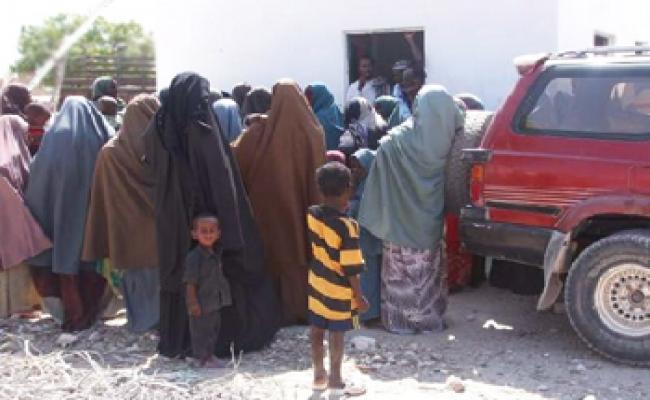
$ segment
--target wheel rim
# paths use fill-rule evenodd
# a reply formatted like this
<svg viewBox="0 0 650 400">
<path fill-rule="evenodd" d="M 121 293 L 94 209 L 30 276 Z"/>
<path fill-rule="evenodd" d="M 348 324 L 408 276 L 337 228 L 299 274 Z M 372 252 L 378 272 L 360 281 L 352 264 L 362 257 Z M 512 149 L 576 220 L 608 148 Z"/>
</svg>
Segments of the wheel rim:
<svg viewBox="0 0 650 400">
<path fill-rule="evenodd" d="M 650 335 L 650 269 L 636 263 L 624 263 L 608 269 L 599 279 L 594 296 L 596 310 L 602 322 L 613 331 L 622 335 L 634 337 Z"/>
</svg>

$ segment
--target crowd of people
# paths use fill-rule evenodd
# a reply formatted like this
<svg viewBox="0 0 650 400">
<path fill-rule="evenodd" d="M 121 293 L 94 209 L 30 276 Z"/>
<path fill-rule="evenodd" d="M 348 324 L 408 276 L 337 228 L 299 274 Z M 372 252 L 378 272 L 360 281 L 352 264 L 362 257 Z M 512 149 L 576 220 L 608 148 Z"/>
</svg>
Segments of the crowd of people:
<svg viewBox="0 0 650 400">
<path fill-rule="evenodd" d="M 118 84 L 107 76 L 95 80 L 91 97 L 69 96 L 52 116 L 45 107 L 33 102 L 26 87 L 15 83 L 3 88 L 0 112 L 0 180 L 2 239 L 0 243 L 1 317 L 41 306 L 59 320 L 63 331 L 78 331 L 92 327 L 113 295 L 124 299 L 129 329 L 136 332 L 158 331 L 160 354 L 174 358 L 194 354 L 207 365 L 232 351 L 254 351 L 268 344 L 281 326 L 310 323 L 316 329 L 315 365 L 322 365 L 322 332 L 339 332 L 352 328 L 357 320 L 401 334 L 439 331 L 445 328 L 444 315 L 447 303 L 446 267 L 443 241 L 444 171 L 454 135 L 463 128 L 465 108 L 482 106 L 477 99 L 452 97 L 441 85 L 424 85 L 424 74 L 404 63 L 396 65 L 392 95 L 372 93 L 372 60 L 360 61 L 360 80 L 352 83 L 341 111 L 325 83 L 315 82 L 303 88 L 288 78 L 276 82 L 271 90 L 239 83 L 230 93 L 211 90 L 208 80 L 194 73 L 179 73 L 160 94 L 140 94 L 126 103 L 118 97 Z M 322 368 L 316 371 L 315 385 L 323 381 Z"/>
</svg>

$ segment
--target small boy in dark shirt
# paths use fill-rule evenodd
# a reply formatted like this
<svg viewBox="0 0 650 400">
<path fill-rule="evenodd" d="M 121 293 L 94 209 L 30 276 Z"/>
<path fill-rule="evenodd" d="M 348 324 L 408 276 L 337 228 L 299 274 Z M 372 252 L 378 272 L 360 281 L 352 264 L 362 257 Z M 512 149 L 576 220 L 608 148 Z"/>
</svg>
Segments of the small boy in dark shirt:
<svg viewBox="0 0 650 400">
<path fill-rule="evenodd" d="M 357 222 L 345 214 L 352 191 L 352 178 L 350 170 L 344 165 L 338 162 L 329 162 L 317 170 L 316 177 L 324 203 L 309 208 L 307 216 L 308 227 L 313 256 L 308 275 L 309 286 L 308 309 L 308 316 L 311 327 L 311 340 L 314 375 L 313 390 L 324 390 L 329 388 L 331 394 L 351 396 L 365 394 L 365 388 L 346 385 L 341 376 L 341 367 L 344 350 L 344 332 L 354 328 L 358 313 L 367 312 L 368 304 L 361 291 L 359 276 L 364 268 L 364 262 L 359 244 L 359 227 Z M 326 330 L 329 335 L 330 363 L 329 377 L 324 367 L 324 337 Z"/>
<path fill-rule="evenodd" d="M 199 243 L 186 257 L 183 281 L 186 285 L 186 303 L 190 317 L 190 330 L 193 354 L 201 366 L 212 368 L 219 368 L 224 367 L 223 363 L 214 357 L 214 350 L 220 327 L 220 308 L 231 305 L 231 298 L 230 287 L 223 273 L 221 262 L 221 250 L 215 245 L 219 240 L 221 236 L 218 219 L 214 215 L 208 214 L 202 214 L 193 219 L 192 237 Z"/>
</svg>

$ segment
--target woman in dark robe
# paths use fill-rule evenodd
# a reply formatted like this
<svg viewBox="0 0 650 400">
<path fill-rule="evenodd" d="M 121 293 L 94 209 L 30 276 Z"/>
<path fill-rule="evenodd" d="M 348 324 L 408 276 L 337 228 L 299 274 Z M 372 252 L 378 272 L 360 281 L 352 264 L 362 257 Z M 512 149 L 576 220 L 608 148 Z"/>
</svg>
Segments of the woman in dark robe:
<svg viewBox="0 0 650 400">
<path fill-rule="evenodd" d="M 273 99 L 268 115 L 256 115 L 252 123 L 233 144 L 235 153 L 264 241 L 267 268 L 274 278 L 282 299 L 284 323 L 291 324 L 306 321 L 308 284 L 307 280 L 308 264 L 311 254 L 307 236 L 306 213 L 309 206 L 319 203 L 320 199 L 314 176 L 316 169 L 325 163 L 325 141 L 323 129 L 297 84 L 290 80 L 281 80 L 273 87 Z"/>
<path fill-rule="evenodd" d="M 105 287 L 105 280 L 95 272 L 95 264 L 80 261 L 89 199 L 96 158 L 101 148 L 115 133 L 92 103 L 83 97 L 74 96 L 66 98 L 60 111 L 44 137 L 39 151 L 33 161 L 25 196 L 27 205 L 44 232 L 52 241 L 54 246 L 27 261 L 31 266 L 35 285 L 40 295 L 45 298 L 51 297 L 60 298 L 63 304 L 64 314 L 63 329 L 69 331 L 83 330 L 91 326 L 101 308 L 101 300 Z"/>
<path fill-rule="evenodd" d="M 154 199 L 161 290 L 160 295 L 160 334 L 159 353 L 169 357 L 183 357 L 190 351 L 189 321 L 183 294 L 182 276 L 184 259 L 191 246 L 191 220 L 196 215 L 206 211 L 219 217 L 222 233 L 220 244 L 223 249 L 223 268 L 231 286 L 233 305 L 222 310 L 222 322 L 215 351 L 216 356 L 228 356 L 232 342 L 236 351 L 255 351 L 271 341 L 279 325 L 279 307 L 271 280 L 264 270 L 262 244 L 240 176 L 229 147 L 219 129 L 209 104 L 209 82 L 195 73 L 183 73 L 176 76 L 168 89 L 161 92 L 162 105 L 145 134 L 145 164 L 155 182 Z"/>
</svg>

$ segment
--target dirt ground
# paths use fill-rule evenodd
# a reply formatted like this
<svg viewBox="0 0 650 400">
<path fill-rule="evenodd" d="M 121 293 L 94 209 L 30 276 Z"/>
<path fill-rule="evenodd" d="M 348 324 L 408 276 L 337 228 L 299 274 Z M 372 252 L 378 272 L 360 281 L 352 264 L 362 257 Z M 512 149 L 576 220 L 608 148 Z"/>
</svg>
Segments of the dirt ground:
<svg viewBox="0 0 650 400">
<path fill-rule="evenodd" d="M 647 399 L 650 395 L 648 386 L 650 371 L 613 364 L 588 350 L 573 332 L 565 315 L 535 312 L 535 298 L 515 295 L 506 291 L 485 286 L 479 289 L 468 289 L 451 297 L 448 315 L 449 328 L 445 333 L 414 336 L 396 336 L 379 329 L 364 329 L 350 333 L 344 371 L 350 381 L 364 384 L 369 390 L 364 399 L 519 399 L 597 399 L 618 400 Z M 319 399 L 336 398 L 326 393 L 313 393 L 310 388 L 311 376 L 307 330 L 304 326 L 281 330 L 274 344 L 264 351 L 234 358 L 230 366 L 223 370 L 199 370 L 180 360 L 169 360 L 155 355 L 155 335 L 135 336 L 127 332 L 123 318 L 113 319 L 75 337 L 63 336 L 50 318 L 32 321 L 16 319 L 0 320 L 0 399 L 166 399 Z M 375 339 L 375 347 L 370 342 L 364 351 L 352 347 L 356 335 Z M 448 382 L 456 382 L 457 394 Z"/>
</svg>

